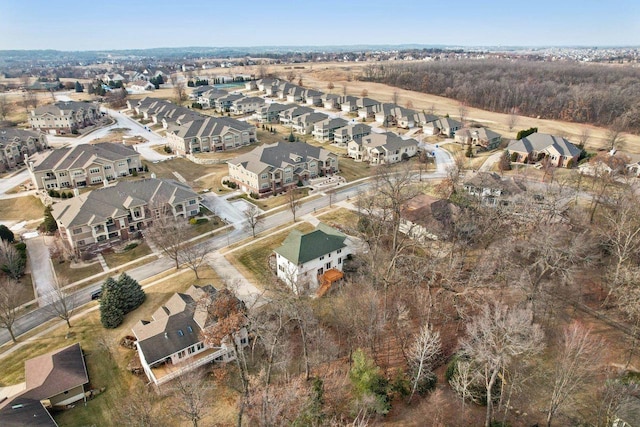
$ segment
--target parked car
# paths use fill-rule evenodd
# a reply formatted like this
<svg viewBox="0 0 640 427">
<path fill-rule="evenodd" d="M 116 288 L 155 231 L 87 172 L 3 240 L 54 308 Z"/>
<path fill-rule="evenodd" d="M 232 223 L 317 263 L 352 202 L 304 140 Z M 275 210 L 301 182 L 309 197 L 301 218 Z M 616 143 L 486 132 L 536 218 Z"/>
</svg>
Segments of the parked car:
<svg viewBox="0 0 640 427">
<path fill-rule="evenodd" d="M 101 298 L 102 293 L 102 289 L 99 289 L 91 293 L 91 300 L 97 300 Z"/>
</svg>

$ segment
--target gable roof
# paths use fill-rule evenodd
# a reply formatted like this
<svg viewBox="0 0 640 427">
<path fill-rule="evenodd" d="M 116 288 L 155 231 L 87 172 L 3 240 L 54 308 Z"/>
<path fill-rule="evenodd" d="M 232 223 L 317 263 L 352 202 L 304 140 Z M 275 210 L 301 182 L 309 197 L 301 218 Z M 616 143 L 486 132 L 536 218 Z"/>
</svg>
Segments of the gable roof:
<svg viewBox="0 0 640 427">
<path fill-rule="evenodd" d="M 499 190 L 508 195 L 513 195 L 521 193 L 527 189 L 522 182 L 516 180 L 512 177 L 504 179 L 495 173 L 489 172 L 479 172 L 473 173 L 464 180 L 463 184 L 483 189 Z"/>
<path fill-rule="evenodd" d="M 207 324 L 207 315 L 205 311 L 197 308 L 198 301 L 207 294 L 213 298 L 216 294 L 216 290 L 212 285 L 200 286 L 192 285 L 186 292 L 174 294 L 170 299 L 153 314 L 153 321 L 141 321 L 131 329 L 138 340 L 138 344 L 148 364 L 152 364 L 156 362 L 161 361 L 175 353 L 196 344 L 201 341 L 200 333 Z"/>
<path fill-rule="evenodd" d="M 0 404 L 0 424 L 4 427 L 59 427 L 49 412 L 42 404 L 39 399 L 30 398 L 19 395 L 19 396 L 1 403 Z"/>
<path fill-rule="evenodd" d="M 327 150 L 300 141 L 294 142 L 287 142 L 281 141 L 270 145 L 264 144 L 247 153 L 243 154 L 228 162 L 237 165 L 242 165 L 245 169 L 255 173 L 259 173 L 267 169 L 283 168 L 289 165 L 293 165 L 306 162 L 312 159 L 315 159 L 324 161 L 331 156 L 337 156 Z M 291 155 L 299 156 L 301 161 L 294 161 Z"/>
<path fill-rule="evenodd" d="M 347 236 L 335 229 L 320 222 L 314 231 L 304 234 L 297 230 L 293 230 L 287 237 L 279 248 L 274 251 L 279 254 L 294 264 L 303 264 L 346 246 L 344 242 Z"/>
<path fill-rule="evenodd" d="M 560 155 L 567 157 L 574 157 L 580 155 L 580 149 L 563 137 L 542 133 L 537 133 L 537 132 L 518 140 L 512 140 L 507 149 L 510 151 L 525 152 L 527 153 L 554 150 Z"/>
<path fill-rule="evenodd" d="M 139 206 L 157 201 L 174 205 L 198 197 L 197 193 L 185 184 L 171 180 L 150 178 L 134 181 L 118 181 L 115 185 L 97 189 L 73 198 L 54 204 L 52 213 L 55 219 L 63 224 L 66 228 L 81 225 L 88 225 L 105 222 L 109 218 L 115 218 L 128 215 L 128 209 L 133 206 Z"/>
<path fill-rule="evenodd" d="M 393 151 L 401 148 L 418 145 L 418 141 L 411 138 L 407 139 L 403 139 L 397 134 L 390 132 L 384 133 L 374 133 L 361 137 L 356 138 L 353 140 L 356 144 L 374 148 L 380 148 L 389 151 Z"/>
<path fill-rule="evenodd" d="M 26 392 L 21 396 L 37 399 L 46 399 L 81 385 L 88 383 L 88 376 L 80 344 L 76 343 L 65 348 L 58 350 L 25 361 Z"/>
<path fill-rule="evenodd" d="M 33 168 L 34 172 L 53 170 L 64 170 L 87 167 L 92 163 L 101 159 L 112 161 L 120 160 L 127 157 L 140 155 L 134 149 L 123 144 L 118 144 L 105 142 L 94 144 L 82 144 L 72 147 L 67 147 L 40 154 L 34 157 L 35 162 Z"/>
</svg>

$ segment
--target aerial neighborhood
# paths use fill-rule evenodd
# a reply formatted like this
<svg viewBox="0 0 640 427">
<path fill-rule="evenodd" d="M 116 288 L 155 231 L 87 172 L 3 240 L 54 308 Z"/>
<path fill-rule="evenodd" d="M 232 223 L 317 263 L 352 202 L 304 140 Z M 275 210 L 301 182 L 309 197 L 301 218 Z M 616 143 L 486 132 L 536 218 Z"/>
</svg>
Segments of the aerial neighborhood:
<svg viewBox="0 0 640 427">
<path fill-rule="evenodd" d="M 603 52 L 559 55 L 555 50 L 487 52 L 435 48 L 349 51 L 266 51 L 259 55 L 163 48 L 144 57 L 134 50 L 71 61 L 40 52 L 41 59 L 28 61 L 15 54 L 0 66 L 0 142 L 0 426 L 158 425 L 300 425 L 429 425 L 474 426 L 562 425 L 637 426 L 640 420 L 638 333 L 640 290 L 639 139 L 635 107 L 618 98 L 618 117 L 605 125 L 586 92 L 608 97 L 603 81 L 620 86 L 640 80 L 625 49 L 596 66 L 583 63 L 604 60 Z"/>
</svg>

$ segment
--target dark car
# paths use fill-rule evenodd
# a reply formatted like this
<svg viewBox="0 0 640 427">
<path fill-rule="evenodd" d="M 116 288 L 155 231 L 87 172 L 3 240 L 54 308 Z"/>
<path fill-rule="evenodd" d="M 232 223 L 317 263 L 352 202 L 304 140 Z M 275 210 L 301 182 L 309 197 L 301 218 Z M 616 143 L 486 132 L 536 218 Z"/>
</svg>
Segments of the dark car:
<svg viewBox="0 0 640 427">
<path fill-rule="evenodd" d="M 96 300 L 100 299 L 102 294 L 102 290 L 100 289 L 97 290 L 91 293 L 91 300 Z"/>
</svg>

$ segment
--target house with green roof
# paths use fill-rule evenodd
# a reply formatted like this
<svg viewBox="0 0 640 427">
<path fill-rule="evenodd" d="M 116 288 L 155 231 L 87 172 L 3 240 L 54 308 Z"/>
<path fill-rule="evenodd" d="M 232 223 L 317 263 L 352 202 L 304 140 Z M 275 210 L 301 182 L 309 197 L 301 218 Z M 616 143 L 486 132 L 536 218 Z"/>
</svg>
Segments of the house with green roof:
<svg viewBox="0 0 640 427">
<path fill-rule="evenodd" d="M 344 260 L 353 252 L 347 243 L 347 236 L 339 231 L 321 222 L 313 231 L 306 233 L 294 230 L 289 234 L 280 247 L 275 249 L 277 276 L 297 293 L 317 292 L 323 284 L 329 284 L 333 281 L 342 278 Z"/>
</svg>

